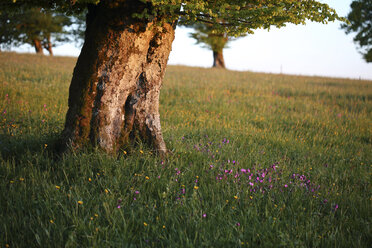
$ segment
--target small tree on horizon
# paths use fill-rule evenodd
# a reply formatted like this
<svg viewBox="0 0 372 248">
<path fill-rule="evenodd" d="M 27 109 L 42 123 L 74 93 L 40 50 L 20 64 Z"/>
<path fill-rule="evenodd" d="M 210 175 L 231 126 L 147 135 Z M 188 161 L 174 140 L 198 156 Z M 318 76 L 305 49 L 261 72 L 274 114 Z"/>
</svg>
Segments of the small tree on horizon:
<svg viewBox="0 0 372 248">
<path fill-rule="evenodd" d="M 213 66 L 211 67 L 218 68 L 226 68 L 223 53 L 223 49 L 227 47 L 228 42 L 234 38 L 228 36 L 226 33 L 221 33 L 213 29 L 212 25 L 203 23 L 197 23 L 192 26 L 195 32 L 190 33 L 190 37 L 194 38 L 196 40 L 196 44 L 202 44 L 202 47 L 209 49 L 213 52 Z"/>
<path fill-rule="evenodd" d="M 50 10 L 37 7 L 32 7 L 30 8 L 24 7 L 13 9 L 8 9 L 7 11 L 1 10 L 0 13 L 0 45 L 4 47 L 18 46 L 23 44 L 27 44 L 33 46 L 37 54 L 43 54 L 43 49 L 47 50 L 52 57 L 53 54 L 52 46 L 53 47 L 61 43 L 69 41 L 71 33 L 66 30 L 65 27 L 72 25 L 71 18 L 63 14 L 54 12 Z"/>
<path fill-rule="evenodd" d="M 176 24 L 191 25 L 195 23 L 207 23 L 215 30 L 226 35 L 238 37 L 259 28 L 267 29 L 272 26 L 283 27 L 286 23 L 305 24 L 307 20 L 325 23 L 336 20 L 344 20 L 328 5 L 312 0 L 292 0 L 272 1 L 256 0 L 252 1 L 234 0 L 230 1 L 222 0 L 209 1 L 199 0 L 100 0 L 75 0 L 71 1 L 57 0 L 3 0 L 0 4 L 1 9 L 8 9 L 31 6 L 50 8 L 63 12 L 81 12 L 87 7 L 88 11 L 86 21 L 85 41 L 75 67 L 69 91 L 68 108 L 64 130 L 61 135 L 61 151 L 69 148 L 76 149 L 89 146 L 96 146 L 109 153 L 116 153 L 123 149 L 128 149 L 139 141 L 148 143 L 156 151 L 162 155 L 166 154 L 167 150 L 161 130 L 159 108 L 160 91 L 174 37 Z"/>
</svg>

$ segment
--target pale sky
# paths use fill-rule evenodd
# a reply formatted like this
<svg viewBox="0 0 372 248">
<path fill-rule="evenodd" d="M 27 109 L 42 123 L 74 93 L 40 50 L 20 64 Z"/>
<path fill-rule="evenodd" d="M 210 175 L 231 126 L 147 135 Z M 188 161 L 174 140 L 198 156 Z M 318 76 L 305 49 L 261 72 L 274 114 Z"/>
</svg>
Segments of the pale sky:
<svg viewBox="0 0 372 248">
<path fill-rule="evenodd" d="M 265 30 L 257 30 L 254 34 L 236 40 L 229 43 L 229 48 L 224 49 L 224 57 L 227 68 L 233 70 L 261 72 L 293 74 L 300 75 L 339 77 L 368 79 L 372 80 L 372 63 L 367 64 L 359 53 L 356 46 L 353 42 L 353 34 L 346 35 L 344 31 L 340 29 L 340 22 L 326 24 L 310 23 L 306 25 L 292 25 L 279 29 L 273 28 L 269 31 Z M 176 35 L 168 63 L 172 65 L 184 65 L 200 67 L 210 67 L 213 62 L 212 52 L 195 44 L 195 40 L 189 37 L 190 28 L 177 27 L 176 31 Z M 350 10 L 350 4 L 353 0 L 322 0 L 337 11 L 339 15 L 346 16 Z M 79 56 L 80 50 L 70 44 L 54 48 L 54 54 L 59 55 Z M 21 50 L 33 52 L 33 48 L 28 47 Z"/>
</svg>

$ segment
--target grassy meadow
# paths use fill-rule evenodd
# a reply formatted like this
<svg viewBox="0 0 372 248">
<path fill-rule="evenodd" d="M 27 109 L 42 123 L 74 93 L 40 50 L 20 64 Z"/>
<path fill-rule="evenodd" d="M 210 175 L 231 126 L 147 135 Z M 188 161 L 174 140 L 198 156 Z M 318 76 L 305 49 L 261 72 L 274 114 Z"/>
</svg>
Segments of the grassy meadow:
<svg viewBox="0 0 372 248">
<path fill-rule="evenodd" d="M 0 247 L 372 247 L 372 81 L 279 75 L 173 66 L 168 67 L 163 86 L 160 106 L 163 134 L 171 155 L 163 160 L 155 156 L 149 148 L 139 143 L 133 152 L 122 151 L 118 157 L 112 157 L 94 149 L 57 156 L 52 147 L 63 128 L 68 96 L 68 89 L 76 59 L 9 53 L 0 53 Z"/>
</svg>

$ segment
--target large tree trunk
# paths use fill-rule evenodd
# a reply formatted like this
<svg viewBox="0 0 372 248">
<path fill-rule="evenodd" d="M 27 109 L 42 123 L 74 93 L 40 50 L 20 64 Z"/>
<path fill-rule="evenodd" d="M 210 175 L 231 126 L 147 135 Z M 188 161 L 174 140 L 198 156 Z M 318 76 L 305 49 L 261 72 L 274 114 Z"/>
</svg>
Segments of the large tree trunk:
<svg viewBox="0 0 372 248">
<path fill-rule="evenodd" d="M 76 65 L 69 91 L 68 109 L 64 131 L 62 133 L 62 142 L 63 148 L 70 145 L 74 148 L 90 145 L 97 146 L 110 153 L 114 153 L 124 146 L 132 144 L 138 138 L 148 143 L 157 151 L 162 154 L 167 153 L 161 130 L 159 111 L 159 94 L 174 36 L 175 24 L 161 23 L 157 20 L 150 21 L 131 18 L 134 11 L 139 12 L 145 5 L 138 0 L 120 2 L 102 1 L 97 5 L 88 6 L 87 25 L 84 44 Z"/>
<path fill-rule="evenodd" d="M 33 42 L 35 50 L 36 53 L 39 54 L 43 54 L 43 49 L 42 42 L 40 40 L 36 39 L 34 39 Z"/>
<path fill-rule="evenodd" d="M 217 68 L 221 68 L 225 69 L 225 64 L 223 55 L 223 51 L 222 50 L 220 51 L 213 51 L 213 67 Z"/>
</svg>

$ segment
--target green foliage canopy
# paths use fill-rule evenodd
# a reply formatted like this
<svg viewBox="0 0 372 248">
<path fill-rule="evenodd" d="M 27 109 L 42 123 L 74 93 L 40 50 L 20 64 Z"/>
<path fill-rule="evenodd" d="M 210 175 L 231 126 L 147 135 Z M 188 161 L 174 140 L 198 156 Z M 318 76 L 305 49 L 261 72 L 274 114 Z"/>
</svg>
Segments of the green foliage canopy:
<svg viewBox="0 0 372 248">
<path fill-rule="evenodd" d="M 178 1 L 182 6 L 181 10 L 170 9 L 169 12 L 177 13 L 184 18 L 180 19 L 187 24 L 196 22 L 209 23 L 217 30 L 230 36 L 240 36 L 246 33 L 253 33 L 253 30 L 260 28 L 268 29 L 272 26 L 281 27 L 285 26 L 285 23 L 304 24 L 307 19 L 312 21 L 323 22 L 333 21 L 340 18 L 335 11 L 325 4 L 310 0 L 286 0 L 282 1 L 268 0 L 264 0 L 244 1 L 240 0 L 226 1 L 207 1 L 195 0 L 193 1 Z M 163 0 L 152 0 L 155 7 L 161 8 L 160 12 L 164 14 Z"/>
<path fill-rule="evenodd" d="M 346 20 L 337 15 L 336 11 L 325 4 L 312 0 L 228 0 L 185 0 L 140 0 L 149 6 L 140 13 L 136 13 L 136 17 L 150 19 L 159 18 L 169 20 L 180 20 L 181 24 L 191 24 L 197 22 L 208 23 L 215 29 L 230 36 L 241 36 L 242 34 L 251 33 L 256 29 L 261 28 L 270 28 L 271 26 L 282 27 L 287 23 L 304 24 L 306 20 L 325 23 L 336 20 Z M 82 11 L 87 4 L 98 4 L 100 0 L 74 0 L 70 1 L 60 0 L 37 0 L 33 1 L 25 0 L 7 0 L 2 4 L 11 7 L 23 5 L 37 5 L 52 8 L 66 12 L 74 12 Z M 113 4 L 120 2 L 124 2 L 129 0 L 107 0 Z"/>
<path fill-rule="evenodd" d="M 224 33 L 219 33 L 214 31 L 211 27 L 211 25 L 202 23 L 196 23 L 191 27 L 193 27 L 195 31 L 190 34 L 190 38 L 191 37 L 195 39 L 197 44 L 203 44 L 204 47 L 211 50 L 215 52 L 222 52 L 223 49 L 227 47 L 227 43 L 233 38 L 228 36 Z"/>
<path fill-rule="evenodd" d="M 342 26 L 345 30 L 347 34 L 354 32 L 358 33 L 354 36 L 354 41 L 361 47 L 364 58 L 367 62 L 372 62 L 372 0 L 356 0 L 351 3 L 351 11 L 347 17 L 350 22 L 350 25 L 344 24 Z"/>
</svg>

